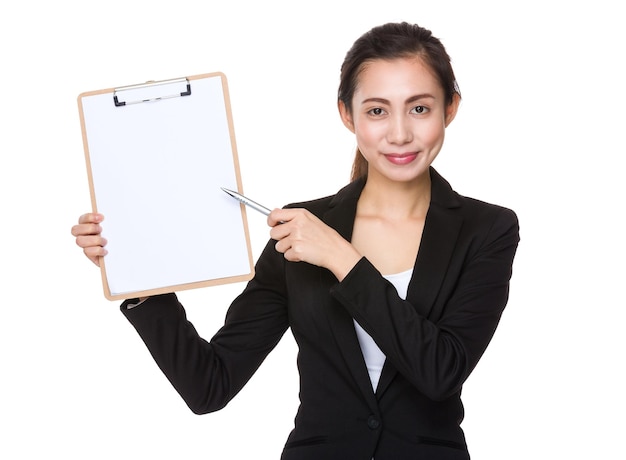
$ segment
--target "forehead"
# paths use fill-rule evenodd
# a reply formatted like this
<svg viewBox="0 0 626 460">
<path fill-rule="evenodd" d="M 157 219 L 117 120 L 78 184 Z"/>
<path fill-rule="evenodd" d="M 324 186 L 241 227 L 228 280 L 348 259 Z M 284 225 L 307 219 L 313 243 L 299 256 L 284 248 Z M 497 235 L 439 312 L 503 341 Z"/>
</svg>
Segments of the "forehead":
<svg viewBox="0 0 626 460">
<path fill-rule="evenodd" d="M 432 94 L 443 95 L 443 90 L 437 78 L 431 68 L 418 56 L 413 57 L 399 58 L 389 60 L 377 59 L 364 63 L 358 75 L 355 95 L 365 93 L 369 96 L 378 93 L 397 93 L 401 92 L 418 93 L 427 92 Z"/>
</svg>

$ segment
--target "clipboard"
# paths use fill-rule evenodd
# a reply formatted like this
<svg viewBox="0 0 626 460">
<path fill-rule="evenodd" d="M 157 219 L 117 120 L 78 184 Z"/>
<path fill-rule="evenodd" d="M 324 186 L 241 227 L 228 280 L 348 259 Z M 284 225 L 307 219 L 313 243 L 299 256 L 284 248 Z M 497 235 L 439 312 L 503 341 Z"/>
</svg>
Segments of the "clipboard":
<svg viewBox="0 0 626 460">
<path fill-rule="evenodd" d="M 105 216 L 102 236 L 107 239 L 107 254 L 100 262 L 104 296 L 110 300 L 127 299 L 247 280 L 254 276 L 254 268 L 245 207 L 222 192 L 221 186 L 241 191 L 242 187 L 226 76 L 220 72 L 205 74 L 80 93 L 77 97 L 92 208 Z"/>
</svg>

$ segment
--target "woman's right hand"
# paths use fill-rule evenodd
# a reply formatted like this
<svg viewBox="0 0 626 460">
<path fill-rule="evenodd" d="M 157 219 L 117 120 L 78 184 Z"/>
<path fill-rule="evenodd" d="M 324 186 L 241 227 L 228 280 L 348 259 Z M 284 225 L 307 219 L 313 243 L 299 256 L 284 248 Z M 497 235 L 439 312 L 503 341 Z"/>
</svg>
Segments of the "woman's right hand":
<svg viewBox="0 0 626 460">
<path fill-rule="evenodd" d="M 78 224 L 73 226 L 71 230 L 72 235 L 76 238 L 76 244 L 83 249 L 84 254 L 95 264 L 99 266 L 100 257 L 107 255 L 105 247 L 107 243 L 106 239 L 101 236 L 102 228 L 100 224 L 104 218 L 103 214 L 95 213 L 87 213 L 79 216 Z"/>
</svg>

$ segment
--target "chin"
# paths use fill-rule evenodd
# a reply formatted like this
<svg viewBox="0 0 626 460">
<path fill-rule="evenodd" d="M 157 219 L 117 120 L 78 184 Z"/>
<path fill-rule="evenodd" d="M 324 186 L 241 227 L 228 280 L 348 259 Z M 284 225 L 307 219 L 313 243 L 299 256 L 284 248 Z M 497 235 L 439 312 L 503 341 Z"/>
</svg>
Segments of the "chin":
<svg viewBox="0 0 626 460">
<path fill-rule="evenodd" d="M 395 171 L 389 175 L 389 179 L 399 182 L 410 182 L 419 181 L 429 176 L 429 165 L 424 166 L 422 165 L 416 165 L 412 168 L 406 168 L 402 170 Z"/>
</svg>

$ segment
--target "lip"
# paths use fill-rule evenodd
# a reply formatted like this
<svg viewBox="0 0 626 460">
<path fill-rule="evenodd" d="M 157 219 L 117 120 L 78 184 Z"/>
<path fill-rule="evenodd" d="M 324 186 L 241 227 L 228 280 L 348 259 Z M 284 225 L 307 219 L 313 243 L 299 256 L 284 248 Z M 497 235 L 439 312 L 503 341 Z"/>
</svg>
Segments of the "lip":
<svg viewBox="0 0 626 460">
<path fill-rule="evenodd" d="M 396 153 L 384 154 L 385 158 L 390 162 L 395 165 L 405 165 L 410 163 L 416 159 L 418 155 L 418 152 L 409 152 L 407 153 Z"/>
</svg>

